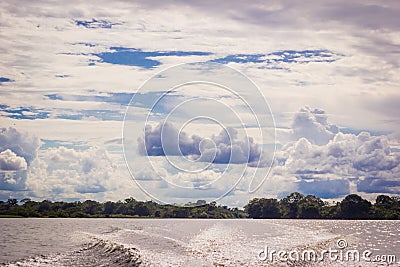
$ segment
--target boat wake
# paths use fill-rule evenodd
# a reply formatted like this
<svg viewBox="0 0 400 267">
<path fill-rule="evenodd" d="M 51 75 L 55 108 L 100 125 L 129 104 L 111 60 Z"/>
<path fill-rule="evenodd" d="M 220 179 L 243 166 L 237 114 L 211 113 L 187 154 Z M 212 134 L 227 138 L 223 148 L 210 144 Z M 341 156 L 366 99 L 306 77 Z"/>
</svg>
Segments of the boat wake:
<svg viewBox="0 0 400 267">
<path fill-rule="evenodd" d="M 79 249 L 64 253 L 60 253 L 49 255 L 42 255 L 5 264 L 0 264 L 0 266 L 6 266 L 10 267 L 17 266 L 54 266 L 58 267 L 65 266 L 85 266 L 89 267 L 108 266 L 121 266 L 132 267 L 141 266 L 142 261 L 139 252 L 136 248 L 126 247 L 120 244 L 94 237 L 91 237 L 89 242 L 83 245 Z"/>
<path fill-rule="evenodd" d="M 141 219 L 136 221 L 112 221 L 108 224 L 94 227 L 81 228 L 72 234 L 65 235 L 71 242 L 71 246 L 61 246 L 63 238 L 57 239 L 60 245 L 59 250 L 48 250 L 50 254 L 26 257 L 21 253 L 25 258 L 4 263 L 0 266 L 90 266 L 133 266 L 159 267 L 208 266 L 313 266 L 382 266 L 375 262 L 367 262 L 345 258 L 336 260 L 326 257 L 321 257 L 323 251 L 330 249 L 345 253 L 357 249 L 361 251 L 367 247 L 361 243 L 363 236 L 355 229 L 351 228 L 347 231 L 333 229 L 336 225 L 329 221 L 252 220 L 152 220 Z M 283 260 L 277 257 L 277 251 L 284 251 L 293 256 Z M 345 241 L 347 246 L 339 247 L 339 241 Z M 310 258 L 294 257 L 306 253 Z M 275 256 L 267 257 L 269 252 L 275 251 Z M 49 246 L 58 246 L 52 240 Z M 357 228 L 364 229 L 366 225 L 362 224 Z M 23 243 L 19 246 L 23 250 Z M 104 223 L 100 220 L 95 223 Z M 353 222 L 346 224 L 352 226 Z M 265 260 L 260 256 L 266 256 Z"/>
</svg>

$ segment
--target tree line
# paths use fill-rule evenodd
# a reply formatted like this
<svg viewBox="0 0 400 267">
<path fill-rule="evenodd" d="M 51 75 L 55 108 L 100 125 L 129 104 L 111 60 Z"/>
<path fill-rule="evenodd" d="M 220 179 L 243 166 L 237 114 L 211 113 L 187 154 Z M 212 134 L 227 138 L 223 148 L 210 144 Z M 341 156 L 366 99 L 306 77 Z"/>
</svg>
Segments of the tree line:
<svg viewBox="0 0 400 267">
<path fill-rule="evenodd" d="M 272 198 L 254 198 L 242 209 L 218 205 L 215 201 L 208 203 L 203 200 L 199 200 L 195 203 L 189 203 L 184 206 L 168 205 L 162 205 L 152 201 L 138 201 L 133 198 L 128 198 L 123 201 L 108 201 L 103 203 L 92 200 L 70 202 L 58 201 L 54 202 L 47 200 L 39 202 L 26 198 L 19 201 L 15 199 L 9 199 L 5 201 L 0 201 L 0 216 L 5 217 L 11 216 L 22 217 L 125 217 L 174 218 L 214 218 L 218 219 L 235 218 L 276 219 L 400 219 L 400 196 L 378 195 L 374 204 L 356 194 L 350 194 L 341 201 L 333 204 L 326 202 L 312 195 L 305 196 L 297 192 L 295 192 L 279 200 Z"/>
<path fill-rule="evenodd" d="M 323 201 L 319 198 L 312 195 L 305 196 L 297 192 L 295 192 L 280 200 L 272 198 L 254 198 L 243 208 L 250 218 L 273 218 L 296 219 L 393 219 L 395 220 L 400 219 L 400 197 L 396 196 L 378 195 L 374 204 L 356 194 L 347 195 L 342 201 L 332 204 Z"/>
<path fill-rule="evenodd" d="M 244 218 L 248 216 L 244 211 L 237 208 L 230 208 L 226 206 L 220 206 L 215 202 L 207 203 L 203 200 L 200 200 L 195 203 L 189 203 L 185 206 L 167 205 L 162 205 L 152 201 L 138 201 L 133 198 L 128 198 L 123 201 L 116 201 L 118 202 L 109 201 L 102 203 L 92 200 L 70 202 L 58 201 L 54 202 L 47 200 L 37 202 L 30 199 L 23 199 L 19 201 L 16 199 L 9 199 L 5 202 L 0 200 L 0 216 L 35 217 L 70 217 L 74 218 L 79 217 L 129 217 L 176 218 L 217 218 L 221 219 L 230 218 Z"/>
</svg>

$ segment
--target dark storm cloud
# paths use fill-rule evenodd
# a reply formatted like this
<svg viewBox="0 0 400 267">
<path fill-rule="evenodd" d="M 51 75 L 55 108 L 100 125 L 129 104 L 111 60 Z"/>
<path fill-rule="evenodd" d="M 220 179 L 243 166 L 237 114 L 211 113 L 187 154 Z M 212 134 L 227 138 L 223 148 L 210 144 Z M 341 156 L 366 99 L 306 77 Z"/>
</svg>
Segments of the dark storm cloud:
<svg viewBox="0 0 400 267">
<path fill-rule="evenodd" d="M 387 180 L 379 178 L 367 178 L 363 180 L 362 180 L 357 184 L 357 188 L 359 192 L 372 193 L 383 193 L 400 194 L 400 178 Z"/>
<path fill-rule="evenodd" d="M 342 180 L 332 180 L 326 179 L 320 180 L 306 179 L 302 179 L 298 184 L 298 190 L 304 194 L 310 194 L 312 195 L 318 193 L 318 196 L 324 198 L 336 198 L 341 197 L 350 193 L 350 184 L 348 180 L 340 179 Z"/>
</svg>

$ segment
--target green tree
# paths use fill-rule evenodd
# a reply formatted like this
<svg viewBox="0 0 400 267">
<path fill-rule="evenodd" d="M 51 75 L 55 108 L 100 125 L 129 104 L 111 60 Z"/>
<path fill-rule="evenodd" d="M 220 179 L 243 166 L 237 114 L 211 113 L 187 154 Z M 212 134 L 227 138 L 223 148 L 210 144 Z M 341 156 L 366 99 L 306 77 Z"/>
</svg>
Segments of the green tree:
<svg viewBox="0 0 400 267">
<path fill-rule="evenodd" d="M 189 217 L 189 210 L 188 208 L 180 207 L 175 207 L 173 213 L 173 217 L 176 218 L 185 218 Z"/>
<path fill-rule="evenodd" d="M 13 206 L 17 205 L 18 204 L 18 200 L 14 198 L 10 199 L 8 199 L 7 202 L 8 205 Z"/>
<path fill-rule="evenodd" d="M 196 204 L 194 205 L 199 206 L 203 206 L 207 204 L 208 203 L 204 200 L 197 200 Z"/>
<path fill-rule="evenodd" d="M 245 212 L 249 215 L 249 217 L 256 219 L 262 218 L 262 210 L 260 200 L 259 198 L 253 198 L 244 208 Z"/>
<path fill-rule="evenodd" d="M 373 217 L 377 219 L 400 219 L 400 202 L 397 197 L 392 197 L 385 195 L 380 195 L 378 196 L 377 196 L 375 204 L 373 205 L 371 210 L 372 210 Z"/>
<path fill-rule="evenodd" d="M 325 203 L 323 207 L 321 207 L 321 212 L 320 210 L 321 216 L 322 218 L 329 219 L 336 219 L 340 218 L 340 203 L 338 202 L 333 204 Z"/>
<path fill-rule="evenodd" d="M 298 218 L 313 219 L 321 218 L 321 210 L 325 203 L 319 198 L 316 197 L 312 195 L 307 195 L 307 196 L 300 200 L 298 204 Z"/>
<path fill-rule="evenodd" d="M 134 214 L 140 216 L 149 216 L 150 214 L 149 208 L 147 206 L 144 202 L 139 202 L 135 205 L 134 210 Z"/>
<path fill-rule="evenodd" d="M 340 203 L 340 212 L 341 218 L 346 219 L 365 219 L 369 218 L 370 214 L 371 206 L 372 206 L 370 202 L 364 199 L 360 196 L 356 194 L 351 194 L 347 196 L 346 196 L 344 200 Z"/>
<path fill-rule="evenodd" d="M 280 200 L 280 202 L 279 202 L 282 215 L 283 218 L 298 218 L 298 213 L 299 205 L 302 201 L 304 199 L 304 195 L 301 194 L 297 192 L 293 192 L 295 193 L 292 193 L 286 197 Z"/>
<path fill-rule="evenodd" d="M 48 216 L 52 210 L 52 202 L 48 200 L 43 200 L 43 201 L 39 203 L 38 212 L 41 213 L 42 216 Z"/>
<path fill-rule="evenodd" d="M 243 208 L 245 208 L 245 212 L 249 214 L 249 217 L 256 219 L 263 218 L 280 218 L 281 216 L 280 210 L 279 207 L 279 202 L 275 199 L 270 198 L 268 199 L 264 198 L 258 199 L 259 198 L 254 198 Z"/>
<path fill-rule="evenodd" d="M 114 212 L 115 207 L 116 205 L 115 203 L 111 201 L 106 201 L 108 202 L 105 202 L 103 206 L 104 212 L 104 214 L 109 215 L 113 214 Z"/>
<path fill-rule="evenodd" d="M 90 200 L 85 200 L 81 205 L 82 212 L 86 213 L 90 215 L 100 214 L 102 210 L 102 207 L 100 203 L 96 201 Z"/>
<path fill-rule="evenodd" d="M 260 199 L 261 213 L 261 217 L 264 218 L 281 218 L 281 213 L 279 207 L 279 202 L 275 199 L 270 198 L 268 199 Z"/>
</svg>

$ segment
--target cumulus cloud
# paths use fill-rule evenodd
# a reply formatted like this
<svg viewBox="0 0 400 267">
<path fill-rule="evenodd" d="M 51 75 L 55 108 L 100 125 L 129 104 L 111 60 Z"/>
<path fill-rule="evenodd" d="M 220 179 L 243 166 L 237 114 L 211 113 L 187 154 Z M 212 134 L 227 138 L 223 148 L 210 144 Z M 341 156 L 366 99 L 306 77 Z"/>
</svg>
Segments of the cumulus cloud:
<svg viewBox="0 0 400 267">
<path fill-rule="evenodd" d="M 37 157 L 41 143 L 39 138 L 29 133 L 20 131 L 12 127 L 7 128 L 0 128 L 0 196 L 9 196 L 11 191 L 22 191 L 26 190 L 27 170 L 31 164 Z"/>
<path fill-rule="evenodd" d="M 264 87 L 275 114 L 282 114 L 303 103 L 319 103 L 333 108 L 332 112 L 343 115 L 340 123 L 350 125 L 356 128 L 375 128 L 398 129 L 398 121 L 394 115 L 398 114 L 396 98 L 398 91 L 394 85 L 399 84 L 397 52 L 398 46 L 397 38 L 400 27 L 398 2 L 394 1 L 320 1 L 299 2 L 281 1 L 266 5 L 260 1 L 245 3 L 241 1 L 225 2 L 206 1 L 196 2 L 179 1 L 175 2 L 139 0 L 133 4 L 128 1 L 121 1 L 106 8 L 96 8 L 108 4 L 79 3 L 79 7 L 68 8 L 55 2 L 26 2 L 22 5 L 12 1 L 1 1 L 2 50 L 7 51 L 7 56 L 3 58 L 3 76 L 16 81 L 2 84 L 2 98 L 4 103 L 14 108 L 33 105 L 38 109 L 51 110 L 50 118 L 36 121 L 32 124 L 26 120 L 18 121 L 26 127 L 36 127 L 35 131 L 42 131 L 41 138 L 73 141 L 79 136 L 83 142 L 110 138 L 119 134 L 119 128 L 109 122 L 101 123 L 84 123 L 85 127 L 78 121 L 55 120 L 60 108 L 66 108 L 75 115 L 86 109 L 97 110 L 121 109 L 119 105 L 111 105 L 89 101 L 44 100 L 43 89 L 55 94 L 68 92 L 74 95 L 90 95 L 94 92 L 119 92 L 125 88 L 137 87 L 152 74 L 153 70 L 132 71 L 132 67 L 124 67 L 103 63 L 92 66 L 93 54 L 108 51 L 111 46 L 135 47 L 144 51 L 173 50 L 177 45 L 185 51 L 196 50 L 214 53 L 209 59 L 234 53 L 253 54 L 285 50 L 322 49 L 331 50 L 344 55 L 340 61 L 308 64 L 281 64 L 293 71 L 270 69 L 256 63 L 228 63 L 234 67 L 239 68 Z M 364 145 L 365 155 L 357 155 L 357 160 L 348 155 L 356 152 L 337 143 L 329 147 L 329 152 L 314 145 L 328 145 L 337 133 L 328 124 L 317 121 L 326 115 L 307 109 L 293 126 L 296 141 L 304 137 L 310 144 L 301 142 L 296 151 L 298 157 L 285 155 L 281 162 L 298 176 L 303 172 L 308 175 L 341 176 L 349 170 L 369 176 L 359 183 L 361 189 L 381 185 L 374 180 L 390 179 L 398 173 L 397 160 L 392 154 L 387 155 L 384 149 L 370 151 Z M 226 162 L 226 155 L 230 154 L 239 157 L 230 161 L 248 161 L 247 153 L 238 153 L 224 143 L 217 149 L 210 143 L 204 142 L 204 151 L 200 150 L 198 141 L 187 135 L 187 146 L 181 145 L 182 149 L 193 149 L 195 153 L 185 150 L 188 156 L 199 157 L 200 151 L 204 161 L 214 157 L 215 151 L 220 162 Z M 13 137 L 5 143 L 0 140 L 0 152 L 10 149 L 16 156 L 24 158 L 29 168 L 34 161 L 36 151 L 28 146 L 35 143 L 28 140 L 24 145 L 8 128 L 7 136 Z M 300 165 L 301 152 L 306 154 L 321 149 L 322 156 L 330 158 L 327 162 L 321 157 L 316 171 Z M 43 171 L 44 176 L 56 174 L 60 176 L 63 168 L 76 177 L 68 167 L 62 167 L 63 158 L 54 166 L 44 151 L 42 161 L 49 164 Z M 92 17 L 112 25 L 123 21 L 123 27 L 101 28 L 87 28 L 76 25 L 75 20 L 79 20 L 89 24 L 96 21 Z M 83 168 L 73 167 L 79 175 L 98 170 L 101 166 L 87 160 Z M 198 61 L 199 57 L 159 58 L 164 65 L 177 64 L 176 60 Z M 252 28 L 253 43 L 250 47 L 244 40 L 248 39 L 248 25 Z M 370 92 L 380 91 L 371 101 L 364 96 Z M 7 184 L 18 183 L 18 179 L 8 177 Z M 138 35 L 141 40 L 140 47 L 136 47 Z M 326 88 L 334 93 L 327 97 Z M 92 93 L 83 88 L 94 88 Z M 136 16 L 126 16 L 134 11 Z M 182 12 L 182 5 L 189 12 Z M 21 42 L 25 46 L 14 46 Z M 240 145 L 234 149 L 242 150 Z M 293 161 L 292 169 L 288 164 Z"/>
<path fill-rule="evenodd" d="M 22 191 L 26 190 L 26 186 L 25 183 L 27 174 L 27 170 L 21 170 L 17 171 L 1 171 L 0 174 L 0 197 L 3 197 L 8 198 L 10 195 L 10 191 Z"/>
<path fill-rule="evenodd" d="M 25 159 L 25 158 L 18 156 L 12 151 L 9 149 L 4 150 L 6 151 L 0 152 L 0 171 L 14 171 L 25 170 L 27 167 L 27 163 Z"/>
<path fill-rule="evenodd" d="M 261 156 L 261 152 L 258 144 L 254 142 L 253 138 L 249 137 L 248 139 L 239 140 L 237 131 L 233 128 L 228 127 L 217 135 L 213 135 L 209 138 L 203 138 L 197 135 L 190 136 L 186 133 L 177 129 L 170 123 L 159 123 L 156 127 L 146 126 L 144 139 L 138 138 L 139 146 L 139 152 L 141 155 L 156 156 L 189 156 L 193 159 L 202 162 L 210 162 L 220 164 L 234 163 L 232 164 L 251 163 L 259 161 Z"/>
<path fill-rule="evenodd" d="M 398 177 L 400 170 L 400 155 L 396 150 L 392 151 L 390 143 L 387 136 L 375 136 L 368 132 L 362 132 L 358 134 L 346 134 L 339 131 L 339 127 L 328 122 L 328 117 L 324 110 L 305 107 L 295 114 L 293 122 L 292 136 L 295 140 L 286 144 L 276 154 L 275 161 L 269 178 L 263 187 L 263 192 L 270 195 L 282 196 L 295 190 L 307 194 L 313 194 L 325 198 L 338 198 L 353 192 L 378 193 L 393 193 L 400 192 L 400 181 Z M 145 140 L 139 139 L 141 155 L 157 156 L 182 155 L 191 157 L 206 162 L 226 163 L 232 153 L 231 162 L 249 163 L 245 149 L 239 150 L 234 146 L 241 148 L 245 142 L 239 139 L 235 130 L 229 129 L 207 139 L 198 136 L 180 132 L 171 124 L 159 125 L 155 127 L 147 127 L 145 131 Z M 190 180 L 190 183 L 194 181 L 204 183 L 208 181 L 206 177 L 197 177 L 193 180 L 179 175 L 174 174 L 165 176 L 174 181 Z M 246 191 L 248 181 L 244 179 L 232 193 L 231 198 Z M 171 143 L 163 144 L 161 134 L 165 135 L 165 140 L 180 140 L 175 148 Z M 260 159 L 259 153 L 253 153 L 254 159 Z M 143 175 L 142 179 L 149 179 L 148 175 Z M 233 174 L 232 170 L 228 170 L 231 176 Z M 208 178 L 213 177 L 208 172 Z"/>
<path fill-rule="evenodd" d="M 303 137 L 309 141 L 314 144 L 321 145 L 327 144 L 335 135 L 339 131 L 337 126 L 328 123 L 327 118 L 325 111 L 318 109 L 312 109 L 306 106 L 307 107 L 302 108 L 295 114 L 292 126 L 293 130 L 293 135 L 296 140 Z"/>
<path fill-rule="evenodd" d="M 376 175 L 380 173 L 389 172 L 399 166 L 400 160 L 400 156 L 390 152 L 390 147 L 385 136 L 371 136 L 368 132 L 363 132 L 357 135 L 338 133 L 328 144 L 321 146 L 311 144 L 307 139 L 302 138 L 293 144 L 287 146 L 284 151 L 289 154 L 285 164 L 293 173 L 304 174 L 319 174 L 334 173 L 345 177 L 354 176 L 358 177 L 368 175 L 372 173 Z"/>
<path fill-rule="evenodd" d="M 391 151 L 387 136 L 373 136 L 367 132 L 362 132 L 357 135 L 338 132 L 338 127 L 327 122 L 327 117 L 324 111 L 315 109 L 305 108 L 295 115 L 293 125 L 293 131 L 298 140 L 287 144 L 277 154 L 276 165 L 274 169 L 275 174 L 297 177 L 298 189 L 305 193 L 314 193 L 327 198 L 341 196 L 349 193 L 353 180 L 356 185 L 356 189 L 363 192 L 374 193 L 400 192 L 400 181 L 398 177 L 400 170 L 400 155 Z"/>
<path fill-rule="evenodd" d="M 71 200 L 92 198 L 102 200 L 107 193 L 111 194 L 115 191 L 122 192 L 128 196 L 132 189 L 127 183 L 130 183 L 129 175 L 124 167 L 118 172 L 114 161 L 105 149 L 97 147 L 83 148 L 49 147 L 40 149 L 41 142 L 39 138 L 30 134 L 11 127 L 0 131 L 0 198 L 6 199 L 12 196 L 18 198 L 29 197 L 43 199 L 67 199 Z"/>
<path fill-rule="evenodd" d="M 36 158 L 38 150 L 41 145 L 40 139 L 37 137 L 28 133 L 19 131 L 12 127 L 7 128 L 0 128 L 0 151 L 4 151 L 8 149 L 10 150 L 18 156 L 23 157 L 28 165 Z"/>
<path fill-rule="evenodd" d="M 34 161 L 29 169 L 26 183 L 28 188 L 32 191 L 34 195 L 38 197 L 67 198 L 75 197 L 82 198 L 83 194 L 93 193 L 92 194 L 105 192 L 110 178 L 113 175 L 115 167 L 110 158 L 106 150 L 100 148 L 94 147 L 84 150 L 78 150 L 62 147 L 46 149 L 41 153 L 40 157 Z"/>
<path fill-rule="evenodd" d="M 173 156 L 182 155 L 199 155 L 200 151 L 199 146 L 201 139 L 198 135 L 194 135 L 190 137 L 184 132 L 180 132 L 170 123 L 160 123 L 153 129 L 152 125 L 147 125 L 145 129 L 145 133 L 144 140 L 140 137 L 138 141 L 139 143 L 139 152 L 141 155 L 156 156 L 175 155 Z M 178 140 L 179 144 L 179 148 L 174 146 Z M 163 142 L 163 140 L 168 140 L 168 142 Z"/>
</svg>

